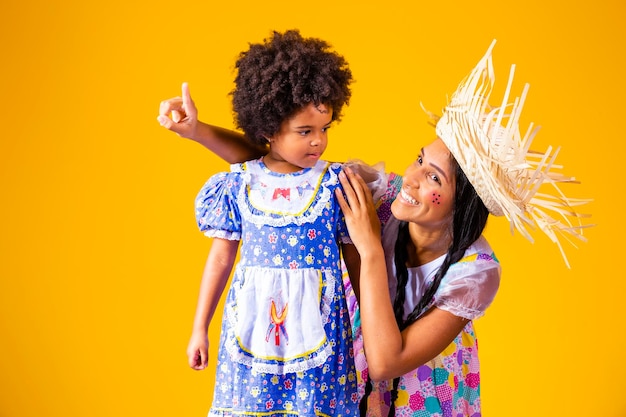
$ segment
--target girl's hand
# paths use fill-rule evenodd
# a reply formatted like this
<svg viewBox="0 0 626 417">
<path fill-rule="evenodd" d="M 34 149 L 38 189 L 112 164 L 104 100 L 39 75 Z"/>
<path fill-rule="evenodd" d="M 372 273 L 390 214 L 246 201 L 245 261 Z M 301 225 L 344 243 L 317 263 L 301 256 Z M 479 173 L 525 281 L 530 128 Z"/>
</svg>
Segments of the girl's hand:
<svg viewBox="0 0 626 417">
<path fill-rule="evenodd" d="M 183 138 L 194 139 L 196 135 L 198 120 L 198 113 L 194 103 L 190 95 L 188 84 L 186 82 L 182 84 L 182 97 L 176 97 L 165 100 L 160 103 L 159 115 L 157 119 L 162 126 L 176 133 Z"/>
<path fill-rule="evenodd" d="M 380 222 L 373 201 L 372 195 L 364 180 L 359 175 L 354 173 L 350 168 L 345 167 L 339 175 L 339 179 L 343 187 L 344 197 L 340 189 L 336 189 L 336 197 L 344 215 L 350 238 L 362 257 L 367 254 L 367 250 L 381 245 L 380 235 Z"/>
<path fill-rule="evenodd" d="M 206 332 L 194 332 L 190 340 L 187 350 L 188 362 L 190 367 L 195 370 L 202 370 L 206 368 L 208 364 L 208 337 Z"/>
</svg>

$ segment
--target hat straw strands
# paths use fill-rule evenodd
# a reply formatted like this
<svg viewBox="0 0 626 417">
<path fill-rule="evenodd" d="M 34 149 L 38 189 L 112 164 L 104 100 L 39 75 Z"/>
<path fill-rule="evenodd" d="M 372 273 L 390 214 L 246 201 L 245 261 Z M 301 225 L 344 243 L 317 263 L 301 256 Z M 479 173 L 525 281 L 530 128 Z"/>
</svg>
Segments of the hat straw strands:
<svg viewBox="0 0 626 417">
<path fill-rule="evenodd" d="M 567 266 L 570 266 L 560 241 L 561 236 L 573 244 L 572 237 L 586 241 L 581 229 L 592 225 L 583 225 L 580 219 L 589 215 L 578 213 L 575 208 L 592 200 L 567 198 L 557 183 L 577 183 L 575 178 L 556 172 L 563 167 L 554 163 L 560 148 L 549 147 L 545 152 L 537 152 L 529 149 L 538 128 L 531 123 L 522 137 L 519 127 L 520 115 L 530 86 L 526 83 L 520 97 L 510 98 L 515 69 L 515 65 L 511 66 L 507 87 L 499 106 L 493 108 L 489 103 L 495 79 L 492 60 L 492 50 L 495 44 L 494 40 L 483 57 L 472 71 L 460 84 L 445 107 L 441 117 L 425 110 L 436 126 L 436 133 L 444 142 L 492 215 L 505 216 L 510 223 L 512 233 L 516 230 L 533 243 L 529 228 L 536 226 L 557 244 Z"/>
</svg>

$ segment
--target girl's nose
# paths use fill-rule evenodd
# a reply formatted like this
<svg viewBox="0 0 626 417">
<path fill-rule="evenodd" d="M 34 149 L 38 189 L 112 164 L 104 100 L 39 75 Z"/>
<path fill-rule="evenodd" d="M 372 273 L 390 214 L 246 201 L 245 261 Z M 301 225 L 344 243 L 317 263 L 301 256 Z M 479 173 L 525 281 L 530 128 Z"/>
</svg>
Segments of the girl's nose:
<svg viewBox="0 0 626 417">
<path fill-rule="evenodd" d="M 322 140 L 321 136 L 318 134 L 311 136 L 311 140 L 310 142 L 311 146 L 319 146 Z"/>
</svg>

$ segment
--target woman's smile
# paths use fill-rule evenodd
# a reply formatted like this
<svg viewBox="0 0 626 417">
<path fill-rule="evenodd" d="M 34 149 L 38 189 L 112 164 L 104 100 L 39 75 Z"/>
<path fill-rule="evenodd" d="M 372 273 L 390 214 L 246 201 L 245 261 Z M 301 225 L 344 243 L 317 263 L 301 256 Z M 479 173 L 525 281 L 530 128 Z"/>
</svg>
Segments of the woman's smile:
<svg viewBox="0 0 626 417">
<path fill-rule="evenodd" d="M 419 204 L 418 201 L 413 198 L 406 192 L 404 188 L 402 188 L 400 194 L 401 198 L 406 202 L 412 205 L 417 205 Z"/>
</svg>

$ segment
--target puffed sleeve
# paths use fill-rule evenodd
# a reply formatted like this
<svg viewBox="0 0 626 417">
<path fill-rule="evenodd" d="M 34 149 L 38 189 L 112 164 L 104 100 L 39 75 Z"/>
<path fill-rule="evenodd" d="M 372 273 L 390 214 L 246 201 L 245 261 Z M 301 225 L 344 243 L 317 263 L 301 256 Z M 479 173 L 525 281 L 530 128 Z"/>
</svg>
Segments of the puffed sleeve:
<svg viewBox="0 0 626 417">
<path fill-rule="evenodd" d="M 385 173 L 384 163 L 380 162 L 374 165 L 369 165 L 362 161 L 357 159 L 346 161 L 345 166 L 351 168 L 353 172 L 358 173 L 366 183 L 372 195 L 374 203 L 378 204 L 382 197 L 388 191 L 388 174 Z"/>
<path fill-rule="evenodd" d="M 482 316 L 494 299 L 499 287 L 501 271 L 500 265 L 493 255 L 480 252 L 469 256 L 451 266 L 441 283 L 436 295 L 435 307 L 448 311 L 457 316 L 472 320 Z"/>
<path fill-rule="evenodd" d="M 325 176 L 322 185 L 330 190 L 328 194 L 335 214 L 334 219 L 338 241 L 343 244 L 352 244 L 345 221 L 345 217 L 334 194 L 335 188 L 343 189 L 338 179 L 338 175 L 342 169 L 343 165 L 338 163 L 331 163 Z"/>
<path fill-rule="evenodd" d="M 240 212 L 237 203 L 237 195 L 242 186 L 242 181 L 241 174 L 233 172 L 229 173 L 222 172 L 212 176 L 204 185 L 198 194 L 195 201 L 195 213 L 198 226 L 201 232 L 210 237 L 214 237 L 231 240 L 239 240 L 241 237 L 241 221 Z"/>
</svg>

